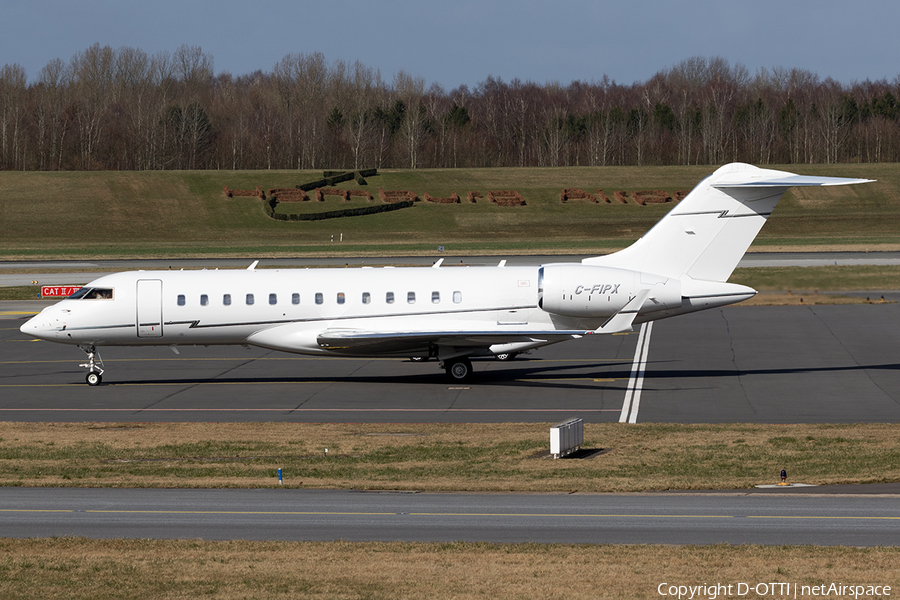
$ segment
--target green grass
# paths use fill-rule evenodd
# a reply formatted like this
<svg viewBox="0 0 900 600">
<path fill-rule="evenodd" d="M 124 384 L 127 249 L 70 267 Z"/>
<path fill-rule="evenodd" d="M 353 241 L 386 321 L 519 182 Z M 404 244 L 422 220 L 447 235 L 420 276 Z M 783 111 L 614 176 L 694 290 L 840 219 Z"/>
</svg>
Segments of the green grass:
<svg viewBox="0 0 900 600">
<path fill-rule="evenodd" d="M 562 187 L 579 187 L 590 192 L 602 187 L 611 199 L 614 190 L 662 189 L 671 193 L 692 188 L 715 167 L 582 167 L 385 171 L 369 178 L 366 188 L 377 198 L 378 187 L 411 190 L 420 195 L 448 196 L 455 190 L 464 200 L 467 191 L 480 191 L 485 197 L 474 204 L 443 205 L 421 202 L 412 208 L 389 213 L 312 222 L 278 222 L 268 218 L 256 198 L 225 198 L 222 188 L 288 187 L 320 177 L 322 172 L 272 171 L 248 172 L 223 171 L 0 173 L 0 219 L 4 232 L 0 245 L 0 258 L 174 257 L 214 255 L 253 256 L 320 254 L 436 254 L 438 244 L 455 253 L 602 252 L 624 247 L 641 235 L 670 209 L 671 205 L 646 206 L 558 201 Z M 900 175 L 894 165 L 808 165 L 787 167 L 799 173 L 872 178 L 879 182 L 862 186 L 802 189 L 789 192 L 761 234 L 758 247 L 809 247 L 835 246 L 873 249 L 900 245 L 900 231 L 893 225 L 900 205 Z M 487 202 L 487 190 L 516 189 L 526 198 L 527 207 L 500 207 Z M 310 202 L 318 210 L 337 210 L 348 205 L 332 195 L 324 203 Z M 295 204 L 282 204 L 279 211 L 308 210 Z M 332 243 L 330 237 L 342 234 L 344 243 Z M 352 180 L 339 187 L 359 188 Z M 349 205 L 364 204 L 363 199 L 354 199 Z"/>
</svg>

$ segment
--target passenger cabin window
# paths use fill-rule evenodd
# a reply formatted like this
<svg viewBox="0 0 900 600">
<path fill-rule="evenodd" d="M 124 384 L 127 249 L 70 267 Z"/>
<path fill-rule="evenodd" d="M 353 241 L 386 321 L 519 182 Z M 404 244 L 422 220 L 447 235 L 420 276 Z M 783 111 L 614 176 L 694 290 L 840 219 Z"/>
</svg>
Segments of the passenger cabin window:
<svg viewBox="0 0 900 600">
<path fill-rule="evenodd" d="M 318 291 L 315 295 L 315 303 L 319 305 L 323 304 L 324 300 L 324 298 L 323 293 L 319 292 Z"/>
<path fill-rule="evenodd" d="M 177 305 L 180 306 L 185 306 L 186 302 L 186 298 L 184 294 L 179 294 L 177 297 Z"/>
<path fill-rule="evenodd" d="M 340 306 L 341 305 L 345 303 L 345 293 L 341 292 L 342 293 L 337 293 L 337 302 Z"/>
<path fill-rule="evenodd" d="M 250 293 L 249 293 L 247 294 L 246 295 L 246 304 L 249 305 L 253 305 L 255 300 L 254 299 L 254 294 Z"/>
<path fill-rule="evenodd" d="M 276 305 L 277 303 L 277 294 L 273 293 L 270 293 L 268 299 L 269 304 L 272 305 Z"/>
<path fill-rule="evenodd" d="M 223 305 L 227 306 L 231 305 L 232 301 L 231 294 L 224 294 L 223 297 Z"/>
<path fill-rule="evenodd" d="M 454 291 L 453 294 L 453 302 L 458 304 L 462 302 L 462 295 L 461 291 Z"/>
<path fill-rule="evenodd" d="M 362 295 L 362 303 L 365 304 L 369 304 L 371 301 L 371 296 L 369 292 L 363 292 Z"/>
<path fill-rule="evenodd" d="M 415 292 L 408 292 L 407 301 L 410 304 L 414 304 L 416 301 L 416 297 Z"/>
<path fill-rule="evenodd" d="M 440 292 L 438 291 L 433 291 L 432 293 L 432 297 L 431 299 L 432 303 L 436 304 L 440 303 Z"/>
<path fill-rule="evenodd" d="M 297 305 L 301 304 L 300 303 L 300 294 L 298 293 L 293 293 L 292 296 L 292 304 Z"/>
<path fill-rule="evenodd" d="M 387 304 L 393 304 L 394 302 L 394 293 L 392 292 L 388 292 L 387 291 L 385 300 Z"/>
<path fill-rule="evenodd" d="M 201 306 L 207 306 L 209 303 L 209 299 L 207 294 L 202 294 L 200 297 L 200 302 Z"/>
</svg>

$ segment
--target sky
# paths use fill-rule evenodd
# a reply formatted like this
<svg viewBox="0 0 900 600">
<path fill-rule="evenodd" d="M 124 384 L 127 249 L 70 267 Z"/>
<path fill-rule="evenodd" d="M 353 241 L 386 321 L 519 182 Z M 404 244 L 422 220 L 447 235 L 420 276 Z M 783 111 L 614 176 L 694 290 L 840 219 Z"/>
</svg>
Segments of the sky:
<svg viewBox="0 0 900 600">
<path fill-rule="evenodd" d="M 800 68 L 844 84 L 900 77 L 900 3 L 889 0 L 659 0 L 453 0 L 438 2 L 427 0 L 332 0 L 313 2 L 306 0 L 0 0 L 0 22 L 5 23 L 0 41 L 0 65 L 20 64 L 32 82 L 47 63 L 56 58 L 66 61 L 93 45 L 137 48 L 151 55 L 190 44 L 213 56 L 215 72 L 243 75 L 259 70 L 270 72 L 285 55 L 321 52 L 329 63 L 339 60 L 361 63 L 378 71 L 388 83 L 401 70 L 450 91 L 463 84 L 473 88 L 490 77 L 508 82 L 516 79 L 542 84 L 599 81 L 605 76 L 624 86 L 644 81 L 690 57 L 722 57 L 732 65 L 742 64 L 755 74 L 760 68 Z"/>
</svg>

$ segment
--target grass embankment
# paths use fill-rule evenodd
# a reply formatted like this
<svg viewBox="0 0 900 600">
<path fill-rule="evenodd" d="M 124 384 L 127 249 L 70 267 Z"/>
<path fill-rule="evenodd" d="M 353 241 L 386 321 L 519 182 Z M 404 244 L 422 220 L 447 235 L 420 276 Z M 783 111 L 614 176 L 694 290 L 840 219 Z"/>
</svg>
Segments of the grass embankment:
<svg viewBox="0 0 900 600">
<path fill-rule="evenodd" d="M 592 193 L 601 187 L 611 199 L 613 191 L 661 189 L 670 193 L 690 189 L 715 168 L 711 166 L 687 167 L 597 167 L 384 171 L 369 179 L 365 187 L 377 198 L 377 188 L 411 190 L 419 195 L 448 196 L 455 191 L 464 199 L 467 191 L 480 191 L 486 196 L 474 204 L 421 204 L 390 213 L 313 222 L 280 222 L 267 218 L 257 198 L 225 198 L 222 188 L 289 187 L 321 177 L 322 172 L 268 171 L 3 173 L 0 177 L 0 220 L 5 226 L 0 248 L 1 258 L 179 257 L 198 256 L 358 255 L 437 254 L 438 244 L 453 253 L 601 253 L 624 247 L 641 235 L 672 207 L 668 205 L 596 204 L 585 201 L 559 202 L 561 189 L 577 187 Z M 849 187 L 803 188 L 788 192 L 755 246 L 776 249 L 810 248 L 895 249 L 900 247 L 900 233 L 893 224 L 900 207 L 900 174 L 893 165 L 807 165 L 791 168 L 799 173 L 879 179 L 877 183 Z M 525 207 L 500 207 L 487 201 L 487 190 L 517 189 L 528 202 Z M 321 206 L 334 210 L 346 206 L 340 198 L 331 195 Z M 338 187 L 361 188 L 356 182 L 345 182 Z M 299 210 L 294 204 L 284 204 L 282 210 Z"/>
<path fill-rule="evenodd" d="M 0 486 L 157 487 L 277 487 L 277 468 L 282 468 L 287 487 L 448 491 L 617 492 L 677 489 L 731 489 L 775 482 L 782 467 L 787 467 L 793 481 L 822 484 L 900 481 L 900 455 L 894 425 L 753 425 L 585 424 L 585 458 L 553 460 L 549 456 L 549 426 L 545 424 L 380 424 L 224 423 L 73 424 L 1 423 L 0 432 Z"/>
<path fill-rule="evenodd" d="M 749 583 L 752 591 L 744 597 L 756 597 L 756 583 L 785 582 L 801 585 L 890 585 L 894 595 L 900 574 L 900 548 L 713 546 L 696 547 L 535 544 L 429 543 L 323 543 L 96 540 L 62 538 L 46 540 L 0 540 L 0 595 L 6 598 L 89 598 L 93 600 L 161 598 L 276 599 L 280 598 L 455 599 L 499 598 L 534 599 L 660 598 L 659 584 L 675 585 L 732 584 L 732 593 L 715 597 L 738 597 L 737 582 Z M 708 593 L 693 597 L 712 598 Z"/>
</svg>

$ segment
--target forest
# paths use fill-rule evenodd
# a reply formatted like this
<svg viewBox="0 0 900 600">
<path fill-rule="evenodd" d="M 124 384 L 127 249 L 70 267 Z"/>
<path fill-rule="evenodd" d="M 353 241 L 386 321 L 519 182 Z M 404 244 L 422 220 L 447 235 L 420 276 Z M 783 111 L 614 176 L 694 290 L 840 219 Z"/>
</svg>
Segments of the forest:
<svg viewBox="0 0 900 600">
<path fill-rule="evenodd" d="M 536 83 L 490 77 L 472 88 L 461 86 L 449 91 L 402 70 L 386 82 L 377 69 L 358 62 L 328 61 L 322 53 L 285 55 L 270 71 L 241 75 L 214 72 L 214 58 L 193 45 L 150 55 L 136 48 L 94 45 L 66 61 L 53 59 L 31 80 L 19 64 L 5 64 L 0 71 L 0 170 L 189 170 L 423 168 L 719 164 L 734 161 L 767 164 L 900 161 L 900 79 L 843 84 L 801 69 L 775 68 L 754 72 L 720 58 L 692 57 L 660 71 L 647 81 L 624 85 L 610 80 Z"/>
</svg>

